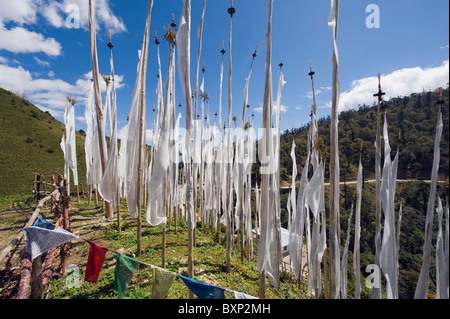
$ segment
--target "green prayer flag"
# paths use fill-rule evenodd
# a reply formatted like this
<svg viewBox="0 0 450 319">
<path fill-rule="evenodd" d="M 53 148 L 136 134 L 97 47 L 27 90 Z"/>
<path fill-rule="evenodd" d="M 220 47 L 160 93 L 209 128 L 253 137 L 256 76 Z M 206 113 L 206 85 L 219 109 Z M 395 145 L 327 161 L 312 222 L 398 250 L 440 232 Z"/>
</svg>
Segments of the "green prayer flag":
<svg viewBox="0 0 450 319">
<path fill-rule="evenodd" d="M 152 295 L 152 299 L 164 299 L 172 285 L 176 277 L 176 274 L 172 272 L 165 269 L 154 266 L 152 268 L 153 276 Z"/>
<path fill-rule="evenodd" d="M 114 274 L 115 282 L 115 288 L 118 293 L 119 299 L 123 299 L 126 290 L 140 262 L 137 260 L 119 253 L 116 253 L 116 265 Z"/>
</svg>

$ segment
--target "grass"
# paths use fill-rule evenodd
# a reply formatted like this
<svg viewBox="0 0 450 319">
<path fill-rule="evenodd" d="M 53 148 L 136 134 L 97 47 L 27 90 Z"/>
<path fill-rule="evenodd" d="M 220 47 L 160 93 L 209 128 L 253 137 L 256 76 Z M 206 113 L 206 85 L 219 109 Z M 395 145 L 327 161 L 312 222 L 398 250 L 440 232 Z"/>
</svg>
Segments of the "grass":
<svg viewBox="0 0 450 319">
<path fill-rule="evenodd" d="M 0 196 L 30 193 L 32 189 L 33 173 L 37 172 L 43 174 L 62 174 L 64 167 L 64 159 L 60 144 L 63 135 L 64 125 L 55 119 L 47 112 L 42 111 L 28 101 L 18 97 L 8 91 L 0 89 Z M 81 183 L 85 184 L 85 173 L 84 136 L 76 131 L 77 156 L 79 179 Z"/>
<path fill-rule="evenodd" d="M 122 214 L 121 231 L 117 231 L 117 220 L 107 221 L 101 207 L 94 207 L 94 200 L 90 209 L 87 200 L 82 198 L 79 205 L 75 197 L 71 199 L 71 225 L 73 232 L 81 237 L 92 241 L 111 250 L 107 255 L 97 284 L 84 282 L 85 269 L 90 246 L 82 240 L 73 241 L 68 264 L 76 265 L 79 270 L 79 287 L 72 287 L 69 275 L 56 277 L 44 292 L 44 296 L 49 299 L 114 299 L 118 297 L 114 284 L 115 254 L 111 251 L 116 251 L 151 265 L 161 266 L 162 258 L 162 226 L 152 227 L 145 222 L 145 214 L 143 215 L 142 240 L 143 254 L 137 258 L 136 220 L 131 220 L 126 212 L 126 202 L 122 200 L 121 207 Z M 203 227 L 198 223 L 196 230 L 196 245 L 194 249 L 194 267 L 195 279 L 231 290 L 239 291 L 255 296 L 259 296 L 259 273 L 256 268 L 256 255 L 249 263 L 246 258 L 242 263 L 237 246 L 233 247 L 232 260 L 232 271 L 226 274 L 226 248 L 224 227 L 221 235 L 222 243 L 218 244 L 209 227 Z M 188 243 L 187 223 L 181 219 L 178 223 L 178 234 L 175 233 L 173 224 L 167 227 L 166 244 L 166 269 L 182 275 L 188 275 L 187 241 Z M 152 283 L 152 268 L 141 264 L 133 277 L 132 281 L 125 294 L 125 298 L 134 299 L 151 299 Z M 287 275 L 283 275 L 280 288 L 276 289 L 267 285 L 266 299 L 306 299 L 305 286 L 300 287 Z M 0 204 L 0 223 L 2 231 L 8 218 L 14 226 L 14 230 L 5 237 L 12 238 L 23 226 L 32 209 L 22 214 L 22 218 L 16 220 L 10 216 L 16 213 L 9 209 L 12 201 L 3 200 Z M 178 277 L 171 288 L 166 299 L 189 299 L 189 290 Z M 20 266 L 17 252 L 11 262 L 11 268 Z M 56 222 L 49 213 L 43 211 L 49 221 Z M 234 299 L 234 294 L 226 293 L 226 298 Z M 22 242 L 17 251 L 23 248 Z"/>
</svg>

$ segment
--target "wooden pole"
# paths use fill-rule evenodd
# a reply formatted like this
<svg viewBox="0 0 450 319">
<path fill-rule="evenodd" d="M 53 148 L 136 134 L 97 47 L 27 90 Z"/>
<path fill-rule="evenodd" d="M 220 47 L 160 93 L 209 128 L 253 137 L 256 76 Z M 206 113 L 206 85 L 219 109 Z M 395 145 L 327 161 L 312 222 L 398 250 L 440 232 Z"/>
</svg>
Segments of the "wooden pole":
<svg viewBox="0 0 450 319">
<path fill-rule="evenodd" d="M 105 121 L 102 104 L 100 85 L 100 74 L 99 72 L 98 61 L 96 40 L 95 21 L 95 17 L 93 5 L 93 1 L 89 0 L 89 22 L 91 39 L 90 43 L 91 47 L 91 54 L 94 90 L 95 102 L 96 107 L 97 123 L 98 135 L 99 141 L 101 162 L 102 170 L 102 175 L 104 172 L 106 167 L 107 159 L 107 148 L 105 132 Z M 106 218 L 113 218 L 113 213 L 111 205 L 108 203 L 106 203 Z M 98 204 L 97 199 L 96 200 L 96 204 Z"/>
<path fill-rule="evenodd" d="M 29 299 L 31 292 L 32 265 L 31 258 L 30 254 L 22 250 L 21 253 L 21 268 L 20 266 L 21 278 L 19 284 L 19 289 L 16 295 L 15 299 Z"/>
<path fill-rule="evenodd" d="M 138 250 L 137 255 L 140 256 L 142 252 L 142 214 L 141 210 L 142 204 L 142 195 L 143 161 L 145 146 L 144 148 L 145 125 L 146 86 L 146 76 L 148 52 L 148 45 L 149 33 L 147 27 L 144 34 L 144 43 L 147 44 L 143 46 L 143 50 L 142 54 L 143 58 L 141 62 L 142 63 L 141 74 L 141 83 L 139 119 L 139 150 L 138 163 L 137 192 L 138 213 L 137 220 L 137 248 Z M 154 1 L 150 0 L 149 3 L 147 15 L 147 24 L 151 23 L 150 22 L 151 10 Z"/>
<path fill-rule="evenodd" d="M 87 185 L 88 194 L 88 198 L 89 208 L 91 208 L 91 204 L 92 192 L 92 185 Z"/>
<path fill-rule="evenodd" d="M 266 274 L 265 270 L 260 273 L 260 289 L 259 298 L 261 299 L 265 299 L 266 297 Z"/>
<path fill-rule="evenodd" d="M 38 201 L 37 192 L 36 186 L 37 184 L 37 173 L 34 173 L 33 186 L 33 193 L 36 201 L 37 199 Z"/>
<path fill-rule="evenodd" d="M 42 267 L 41 256 L 35 258 L 32 263 L 31 282 L 31 299 L 42 299 L 43 290 L 42 283 Z"/>
<path fill-rule="evenodd" d="M 41 178 L 40 174 L 37 174 L 36 189 L 36 199 L 39 201 L 41 198 L 40 190 Z"/>
<path fill-rule="evenodd" d="M 188 275 L 190 278 L 194 278 L 194 262 L 193 243 L 193 239 L 194 229 L 190 229 L 188 226 Z M 190 289 L 189 292 L 189 299 L 194 299 L 194 295 Z"/>
<path fill-rule="evenodd" d="M 120 209 L 120 181 L 118 182 L 119 184 L 117 190 L 117 220 L 118 232 L 122 231 L 121 230 L 121 226 Z"/>
<path fill-rule="evenodd" d="M 70 200 L 70 196 L 67 191 L 68 187 L 67 179 L 64 179 L 64 185 L 61 189 L 61 198 L 63 210 L 62 215 L 62 228 L 70 232 L 71 231 L 70 224 L 70 209 L 69 204 Z M 70 243 L 68 242 L 61 246 L 60 253 L 61 260 L 60 269 L 60 274 L 64 276 L 67 265 L 69 256 Z"/>
</svg>

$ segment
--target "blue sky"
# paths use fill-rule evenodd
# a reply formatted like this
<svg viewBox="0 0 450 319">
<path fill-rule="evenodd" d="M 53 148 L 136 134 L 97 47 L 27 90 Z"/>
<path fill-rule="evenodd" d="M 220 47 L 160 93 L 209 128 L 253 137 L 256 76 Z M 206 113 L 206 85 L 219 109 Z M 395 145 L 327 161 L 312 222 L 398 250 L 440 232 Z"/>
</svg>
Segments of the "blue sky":
<svg viewBox="0 0 450 319">
<path fill-rule="evenodd" d="M 449 74 L 449 2 L 445 0 L 417 1 L 395 0 L 341 0 L 340 5 L 338 40 L 341 88 L 341 110 L 356 108 L 363 103 L 370 105 L 375 101 L 372 95 L 377 91 L 377 73 L 382 73 L 382 84 L 388 98 L 447 86 Z M 61 120 L 66 96 L 77 98 L 76 115 L 76 129 L 85 129 L 84 114 L 84 94 L 89 89 L 91 65 L 87 12 L 87 0 L 61 0 L 57 1 L 35 0 L 0 0 L 0 87 L 24 93 L 35 104 Z M 308 124 L 311 102 L 311 82 L 308 74 L 310 60 L 315 73 L 319 118 L 330 115 L 332 41 L 327 22 L 330 0 L 275 0 L 273 15 L 273 85 L 275 98 L 279 74 L 279 64 L 281 56 L 284 64 L 283 71 L 286 83 L 282 92 L 283 111 L 281 121 L 281 131 Z M 143 36 L 148 0 L 97 0 L 97 38 L 100 73 L 109 74 L 108 30 L 112 32 L 116 76 L 119 87 L 117 91 L 118 105 L 118 128 L 124 127 L 130 109 L 136 74 L 138 54 Z M 259 45 L 249 89 L 249 103 L 255 110 L 255 126 L 261 126 L 265 68 L 266 34 L 268 0 L 235 0 L 234 5 L 237 11 L 233 18 L 233 115 L 241 116 L 243 103 L 243 91 L 255 48 Z M 213 114 L 219 104 L 219 78 L 222 42 L 228 50 L 229 8 L 231 0 L 207 0 L 201 63 L 205 63 L 205 90 L 210 98 L 210 109 Z M 150 33 L 156 31 L 161 39 L 166 24 L 170 23 L 172 12 L 178 24 L 183 4 L 183 0 L 154 0 Z M 152 128 L 157 75 L 156 45 L 151 40 L 147 80 L 147 128 Z M 203 0 L 192 0 L 191 82 L 194 86 L 197 43 L 196 31 L 201 15 Z M 365 11 L 368 4 L 375 4 L 379 7 L 380 28 L 367 28 L 366 19 L 371 13 Z M 71 4 L 79 9 L 79 28 L 67 28 L 66 21 Z M 228 55 L 227 51 L 224 64 L 223 119 L 227 113 L 227 83 Z M 164 82 L 166 78 L 169 45 L 163 41 L 160 46 Z M 183 96 L 177 81 L 177 102 Z"/>
</svg>

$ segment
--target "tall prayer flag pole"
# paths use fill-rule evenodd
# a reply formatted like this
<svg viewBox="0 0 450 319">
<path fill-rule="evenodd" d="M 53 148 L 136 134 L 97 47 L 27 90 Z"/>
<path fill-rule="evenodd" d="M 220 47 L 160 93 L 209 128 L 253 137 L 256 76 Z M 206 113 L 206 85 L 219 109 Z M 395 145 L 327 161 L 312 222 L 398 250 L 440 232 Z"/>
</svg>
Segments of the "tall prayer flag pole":
<svg viewBox="0 0 450 319">
<path fill-rule="evenodd" d="M 378 74 L 378 92 L 373 96 L 378 98 L 377 123 L 377 128 L 375 146 L 375 168 L 376 190 L 376 223 L 375 246 L 376 253 L 375 258 L 375 264 L 380 268 L 380 260 L 381 238 L 381 196 L 380 192 L 381 186 L 381 110 L 383 99 L 383 97 L 386 93 L 382 91 L 381 86 L 381 76 L 382 75 Z M 372 299 L 381 299 L 381 287 L 372 287 Z M 379 277 L 377 282 L 381 282 Z M 375 276 L 380 273 L 374 273 Z"/>
<path fill-rule="evenodd" d="M 228 86 L 228 120 L 227 122 L 229 131 L 231 127 L 232 115 L 232 89 L 231 85 L 232 81 L 232 21 L 233 15 L 237 12 L 233 6 L 233 0 L 231 1 L 231 7 L 227 10 L 230 15 L 229 40 L 229 63 Z M 231 199 L 227 195 L 228 201 L 227 199 L 226 216 L 227 246 L 227 273 L 230 273 L 231 269 L 231 246 L 232 242 L 231 215 Z M 227 174 L 226 189 L 228 191 L 231 189 L 232 185 L 231 173 L 232 169 L 232 163 L 225 163 L 228 167 L 229 173 Z M 226 145 L 229 151 L 229 149 L 231 142 L 231 132 L 227 132 L 228 136 L 228 141 Z M 232 157 L 229 155 L 228 159 Z"/>
<path fill-rule="evenodd" d="M 92 69 L 94 88 L 95 103 L 96 107 L 98 136 L 99 140 L 102 171 L 103 173 L 105 171 L 107 159 L 107 148 L 105 132 L 105 120 L 103 112 L 102 102 L 101 97 L 100 81 L 100 76 L 98 64 L 97 47 L 96 42 L 95 19 L 95 12 L 93 0 L 89 0 L 89 16 L 90 38 Z M 113 212 L 110 204 L 107 201 L 105 206 L 106 210 L 106 218 L 113 218 Z"/>
<path fill-rule="evenodd" d="M 331 0 L 330 13 L 328 23 L 333 39 L 333 59 L 332 92 L 332 106 L 330 132 L 330 221 L 330 228 L 331 280 L 331 297 L 338 300 L 340 292 L 340 217 L 339 200 L 340 193 L 339 174 L 339 159 L 338 136 L 338 118 L 339 96 L 340 87 L 339 78 L 339 66 L 337 44 L 338 19 L 339 7 L 339 0 Z"/>
<path fill-rule="evenodd" d="M 423 260 L 417 286 L 415 292 L 414 299 L 428 299 L 429 277 L 429 273 L 431 254 L 431 252 L 434 212 L 436 201 L 436 182 L 438 174 L 440 157 L 440 142 L 443 129 L 443 125 L 441 109 L 443 104 L 442 89 L 441 90 L 441 98 L 438 103 L 439 108 L 438 113 L 434 150 L 434 154 L 431 178 L 431 183 L 425 225 L 425 241 L 423 249 Z"/>
</svg>

